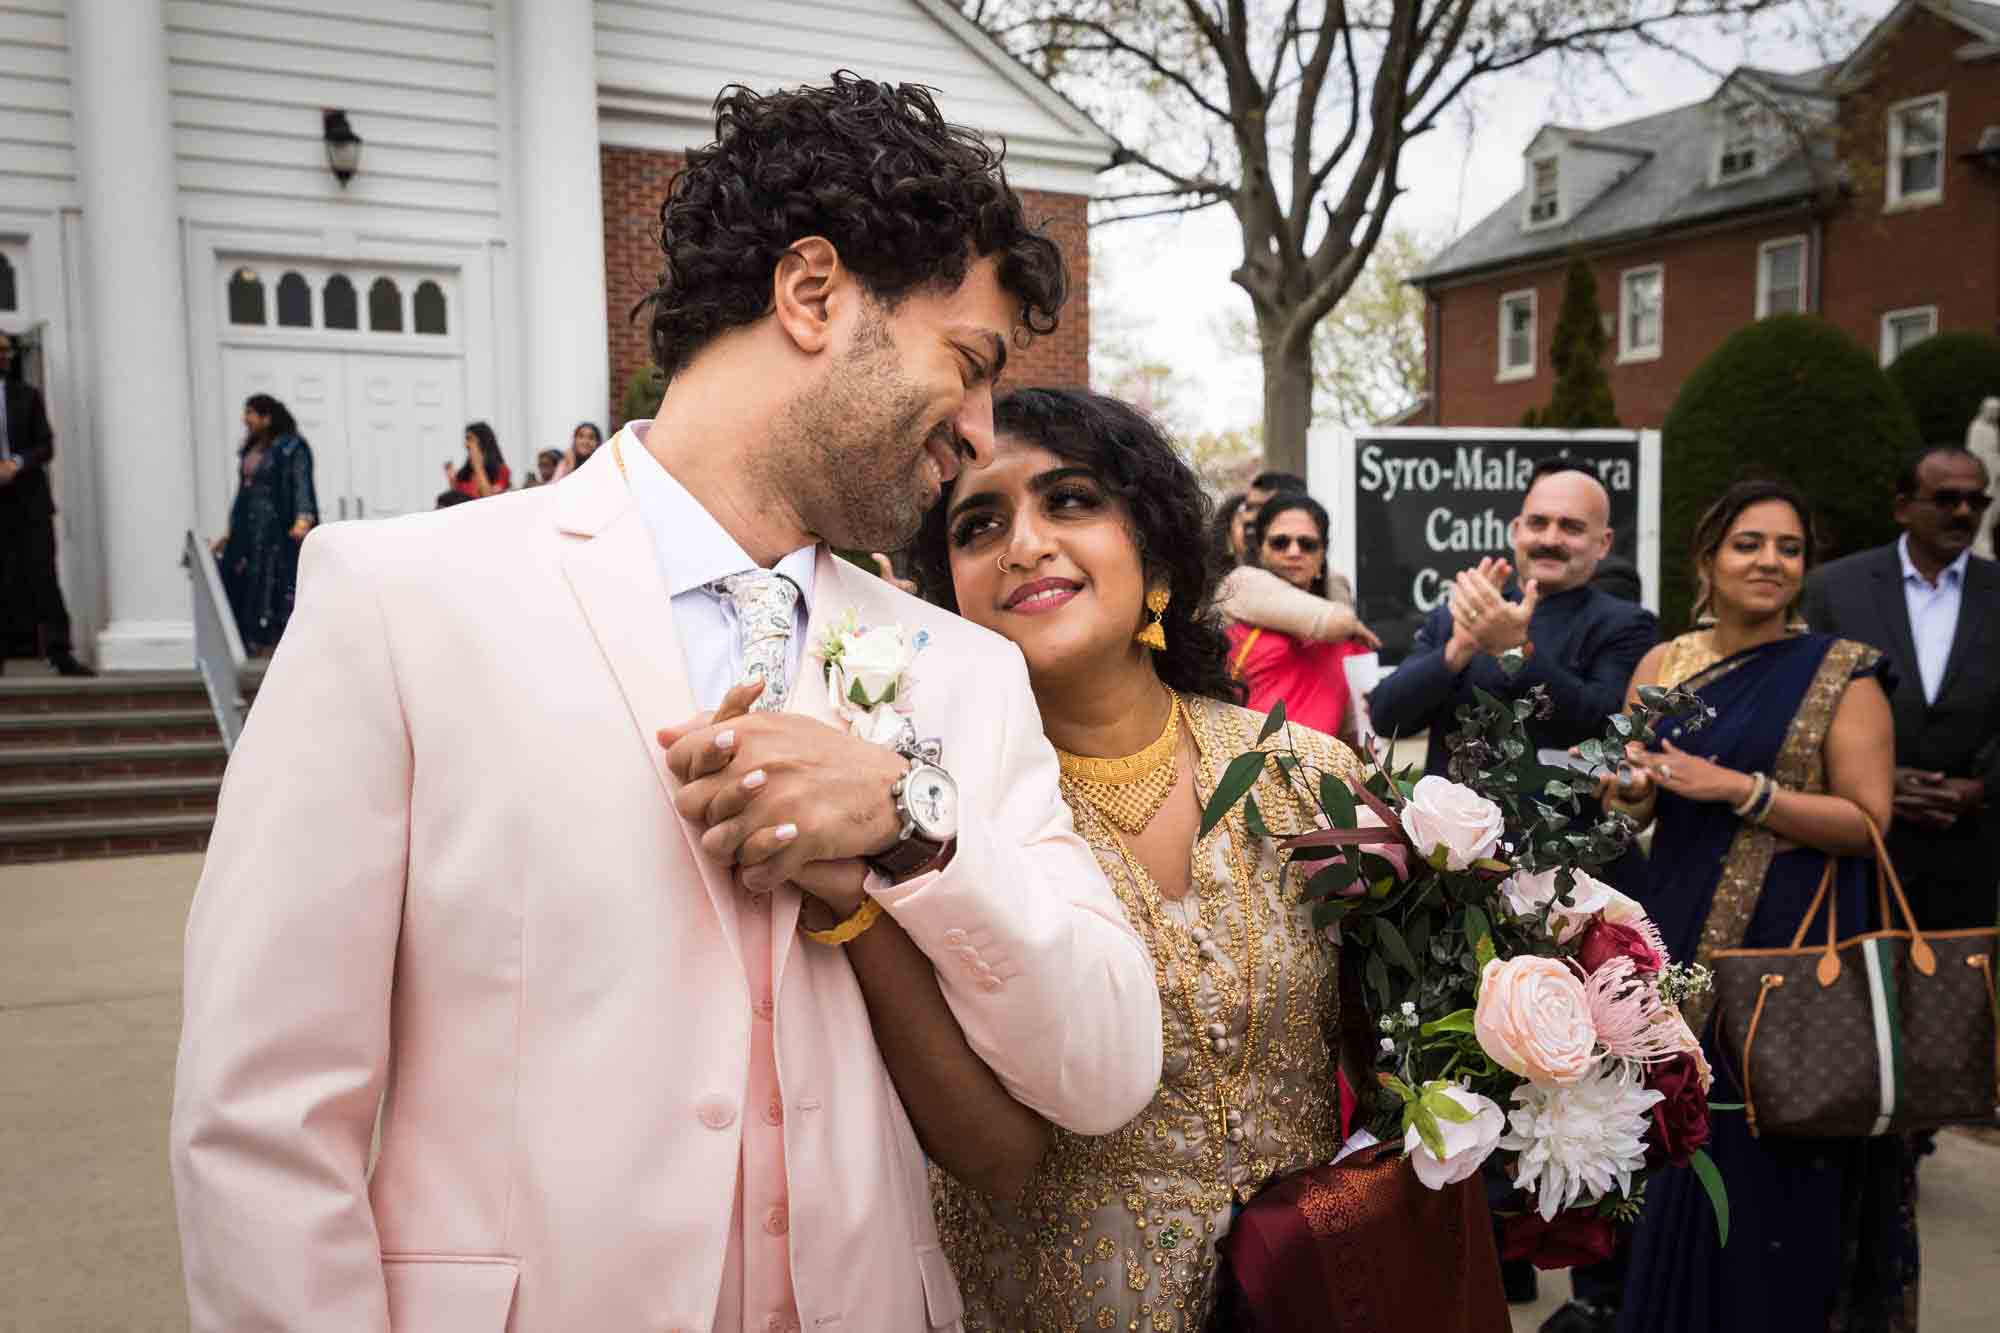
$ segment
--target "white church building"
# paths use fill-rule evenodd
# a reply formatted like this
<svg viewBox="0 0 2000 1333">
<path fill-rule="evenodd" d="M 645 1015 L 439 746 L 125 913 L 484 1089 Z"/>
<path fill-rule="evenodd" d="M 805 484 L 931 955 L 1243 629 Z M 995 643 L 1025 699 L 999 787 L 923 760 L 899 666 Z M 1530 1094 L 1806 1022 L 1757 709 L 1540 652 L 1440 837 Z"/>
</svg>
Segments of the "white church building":
<svg viewBox="0 0 2000 1333">
<path fill-rule="evenodd" d="M 26 375 L 44 389 L 55 428 L 61 576 L 81 653 L 105 670 L 182 669 L 193 664 L 190 586 L 179 562 L 185 534 L 220 535 L 236 489 L 243 398 L 263 390 L 286 400 L 314 448 L 322 521 L 369 519 L 430 507 L 470 420 L 491 421 L 517 476 L 617 398 L 619 295 L 636 279 L 607 268 L 607 208 L 637 214 L 603 179 L 614 149 L 674 155 L 711 138 L 713 96 L 732 81 L 763 88 L 823 80 L 836 68 L 937 87 L 947 116 L 1004 139 L 1015 184 L 1083 206 L 1112 141 L 939 0 L 16 0 L 0 8 L 0 326 L 21 342 Z"/>
</svg>

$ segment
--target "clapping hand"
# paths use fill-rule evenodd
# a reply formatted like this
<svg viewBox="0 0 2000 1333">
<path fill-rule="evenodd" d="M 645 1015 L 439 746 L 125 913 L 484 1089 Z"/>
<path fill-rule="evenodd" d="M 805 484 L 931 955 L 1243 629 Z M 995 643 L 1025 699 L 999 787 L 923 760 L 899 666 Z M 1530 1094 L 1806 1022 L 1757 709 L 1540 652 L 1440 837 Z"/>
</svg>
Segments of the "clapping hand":
<svg viewBox="0 0 2000 1333">
<path fill-rule="evenodd" d="M 1478 618 L 1472 603 L 1462 603 L 1459 599 L 1465 586 L 1484 587 L 1497 599 L 1512 572 L 1511 565 L 1503 559 L 1488 557 L 1482 559 L 1475 568 L 1461 572 L 1454 581 L 1452 600 L 1447 608 L 1452 620 L 1451 634 L 1445 649 L 1446 664 L 1454 671 L 1462 671 L 1481 651 L 1486 651 L 1474 629 Z"/>
<path fill-rule="evenodd" d="M 1524 585 L 1521 602 L 1508 602 L 1502 591 L 1512 571 L 1507 561 L 1487 558 L 1475 569 L 1460 572 L 1455 578 L 1452 608 L 1455 634 L 1461 624 L 1481 652 L 1496 656 L 1524 646 L 1529 642 L 1529 625 L 1539 598 L 1539 584 L 1531 579 Z"/>
<path fill-rule="evenodd" d="M 1649 751 L 1635 742 L 1627 745 L 1627 758 L 1636 774 L 1643 773 L 1655 787 L 1697 802 L 1740 805 L 1748 800 L 1756 783 L 1749 775 L 1683 751 L 1671 741 L 1662 739 L 1660 752 Z"/>
</svg>

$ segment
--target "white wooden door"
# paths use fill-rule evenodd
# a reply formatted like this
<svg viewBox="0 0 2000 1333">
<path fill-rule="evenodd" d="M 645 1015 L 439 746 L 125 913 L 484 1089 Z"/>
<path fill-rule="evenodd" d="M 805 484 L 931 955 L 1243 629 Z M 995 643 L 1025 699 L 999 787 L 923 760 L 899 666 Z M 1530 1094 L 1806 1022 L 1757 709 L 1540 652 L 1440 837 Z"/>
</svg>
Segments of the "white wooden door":
<svg viewBox="0 0 2000 1333">
<path fill-rule="evenodd" d="M 443 464 L 459 465 L 464 455 L 463 369 L 460 358 L 344 353 L 346 397 L 345 417 L 349 464 L 347 497 L 351 516 L 374 518 L 429 509 L 445 486 Z"/>
<path fill-rule="evenodd" d="M 343 353 L 332 351 L 263 347 L 225 346 L 223 353 L 224 398 L 218 435 L 206 452 L 209 466 L 221 471 L 219 494 L 234 498 L 240 482 L 238 455 L 243 436 L 241 417 L 244 400 L 262 392 L 278 399 L 291 411 L 313 454 L 322 523 L 350 516 L 342 512 L 337 498 L 347 493 L 348 453 Z M 226 527 L 228 516 L 226 508 L 215 533 Z"/>
</svg>

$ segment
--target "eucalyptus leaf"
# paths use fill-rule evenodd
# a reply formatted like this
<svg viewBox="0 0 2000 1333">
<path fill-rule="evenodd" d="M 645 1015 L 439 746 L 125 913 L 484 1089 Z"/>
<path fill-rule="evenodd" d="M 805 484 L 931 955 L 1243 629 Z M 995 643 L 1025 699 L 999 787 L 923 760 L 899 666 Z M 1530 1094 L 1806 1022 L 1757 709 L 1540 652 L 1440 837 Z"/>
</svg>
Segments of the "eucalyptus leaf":
<svg viewBox="0 0 2000 1333">
<path fill-rule="evenodd" d="M 1306 882 L 1306 893 L 1309 898 L 1317 899 L 1333 895 L 1355 883 L 1357 876 L 1355 868 L 1345 860 L 1336 860 L 1313 873 Z"/>
<path fill-rule="evenodd" d="M 1730 1210 L 1726 1186 L 1716 1165 L 1704 1150 L 1697 1149 L 1692 1153 L 1690 1165 L 1706 1191 L 1716 1217 L 1720 1244 L 1726 1248 L 1730 1227 Z"/>
<path fill-rule="evenodd" d="M 1275 704 L 1266 718 L 1256 743 L 1261 746 L 1280 730 L 1286 723 L 1286 703 L 1280 698 Z"/>
<path fill-rule="evenodd" d="M 1377 917 L 1375 933 L 1377 943 L 1390 960 L 1414 977 L 1420 977 L 1421 973 L 1414 956 L 1400 929 L 1386 916 Z"/>
<path fill-rule="evenodd" d="M 1492 927 L 1487 915 L 1479 906 L 1468 906 L 1463 913 L 1463 928 L 1467 938 L 1477 948 L 1478 940 L 1490 938 Z"/>
<path fill-rule="evenodd" d="M 1246 795 L 1244 799 L 1245 822 L 1247 830 L 1253 837 L 1264 838 L 1273 836 L 1253 795 Z"/>
<path fill-rule="evenodd" d="M 1390 1007 L 1393 998 L 1386 965 L 1380 953 L 1370 953 L 1365 970 L 1365 979 L 1376 1000 L 1379 1009 L 1385 1011 Z"/>
<path fill-rule="evenodd" d="M 1262 751 L 1253 751 L 1238 756 L 1230 762 L 1216 788 L 1206 804 L 1200 829 L 1200 836 L 1205 837 L 1223 820 L 1231 809 L 1251 790 L 1261 773 L 1267 757 Z"/>
</svg>

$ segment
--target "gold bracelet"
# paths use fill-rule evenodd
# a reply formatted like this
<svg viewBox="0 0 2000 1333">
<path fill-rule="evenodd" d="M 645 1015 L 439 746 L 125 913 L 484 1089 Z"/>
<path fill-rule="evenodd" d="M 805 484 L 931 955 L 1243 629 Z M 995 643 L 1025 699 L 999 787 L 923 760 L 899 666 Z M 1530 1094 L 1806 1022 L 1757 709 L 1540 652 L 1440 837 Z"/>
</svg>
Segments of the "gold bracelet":
<svg viewBox="0 0 2000 1333">
<path fill-rule="evenodd" d="M 873 897 L 864 897 L 862 904 L 847 918 L 835 926 L 825 930 L 804 929 L 803 933 L 811 940 L 829 946 L 843 945 L 864 933 L 871 928 L 882 914 L 882 907 Z"/>
</svg>

